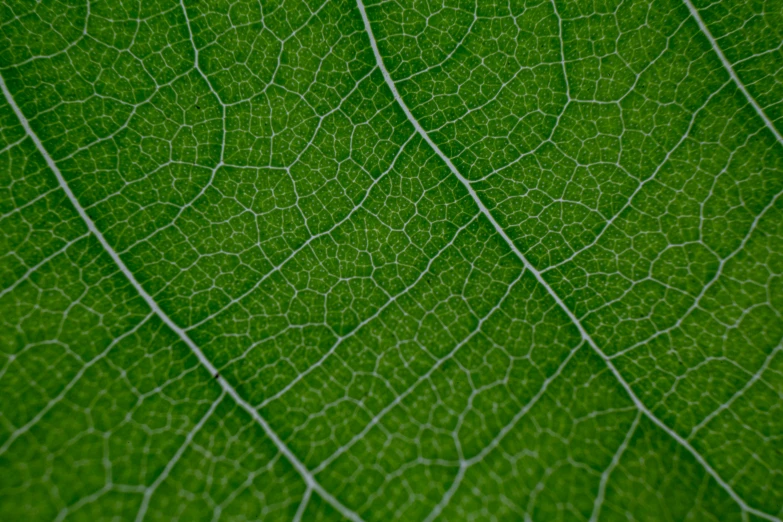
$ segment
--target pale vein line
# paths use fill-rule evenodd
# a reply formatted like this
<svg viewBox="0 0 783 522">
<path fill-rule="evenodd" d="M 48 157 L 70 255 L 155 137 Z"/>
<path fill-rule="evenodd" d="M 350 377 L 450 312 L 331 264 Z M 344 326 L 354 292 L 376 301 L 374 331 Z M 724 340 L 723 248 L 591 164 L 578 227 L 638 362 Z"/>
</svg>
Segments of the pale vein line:
<svg viewBox="0 0 783 522">
<path fill-rule="evenodd" d="M 783 144 L 783 138 L 774 125 L 748 91 L 735 72 L 732 66 L 725 56 L 711 33 L 703 21 L 698 11 L 690 0 L 683 0 L 702 32 L 708 40 L 717 55 L 734 82 L 755 110 L 756 112 L 776 138 L 779 143 Z"/>
<path fill-rule="evenodd" d="M 594 502 L 594 507 L 589 522 L 597 522 L 599 514 L 605 498 L 606 488 L 612 473 L 619 463 L 637 428 L 641 417 L 641 411 L 635 418 L 625 437 L 620 446 L 615 453 L 607 469 L 602 473 L 599 485 L 599 491 Z"/>
<path fill-rule="evenodd" d="M 780 519 L 749 506 L 697 451 L 691 444 L 659 419 L 643 404 L 609 358 L 597 345 L 576 317 L 545 280 L 541 274 L 524 256 L 494 218 L 478 196 L 468 180 L 464 178 L 451 161 L 433 141 L 412 114 L 399 93 L 383 62 L 362 0 L 356 0 L 377 63 L 391 92 L 412 125 L 466 188 L 478 207 L 524 265 L 529 270 L 576 326 L 582 337 L 603 360 L 639 410 L 692 454 L 693 456 L 723 489 L 745 510 L 757 516 L 770 520 L 781 522 Z"/>
<path fill-rule="evenodd" d="M 150 499 L 162 482 L 166 480 L 187 449 L 189 448 L 193 440 L 203 427 L 222 401 L 225 396 L 225 390 L 220 393 L 208 410 L 194 427 L 187 434 L 183 442 L 169 461 L 155 481 L 145 490 L 142 502 L 135 518 L 136 522 L 142 522 L 146 515 L 149 505 Z"/>
<path fill-rule="evenodd" d="M 99 241 L 105 250 L 148 305 L 171 330 L 175 332 L 197 357 L 199 361 L 211 375 L 217 375 L 217 370 L 202 351 L 178 325 L 159 307 L 157 303 L 144 289 L 116 252 L 109 244 L 80 204 L 55 163 L 32 128 L 8 89 L 1 72 L 0 74 L 0 89 L 28 135 L 33 141 L 70 201 L 89 229 Z M 304 464 L 299 460 L 260 414 L 238 394 L 236 390 L 223 378 L 218 378 L 219 385 L 259 424 L 281 453 L 287 458 L 302 477 L 306 484 L 330 503 L 345 517 L 354 521 L 362 521 L 360 517 L 334 497 L 318 483 Z"/>
<path fill-rule="evenodd" d="M 300 522 L 306 510 L 312 495 L 312 489 L 308 487 L 305 492 L 301 500 L 292 522 Z"/>
</svg>

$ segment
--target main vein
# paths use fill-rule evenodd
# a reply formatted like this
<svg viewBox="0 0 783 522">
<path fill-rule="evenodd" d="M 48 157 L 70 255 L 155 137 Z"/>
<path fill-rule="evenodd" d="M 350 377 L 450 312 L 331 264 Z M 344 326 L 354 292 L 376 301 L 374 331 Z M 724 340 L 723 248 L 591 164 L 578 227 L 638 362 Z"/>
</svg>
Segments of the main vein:
<svg viewBox="0 0 783 522">
<path fill-rule="evenodd" d="M 28 135 L 54 174 L 60 186 L 90 231 L 97 239 L 125 276 L 154 312 L 171 330 L 175 332 L 190 349 L 210 375 L 217 375 L 216 368 L 181 327 L 176 324 L 160 307 L 138 281 L 87 214 L 70 188 L 59 169 L 32 128 L 8 89 L 1 72 L 0 75 L 0 89 Z M 308 469 L 292 452 L 255 408 L 245 401 L 231 385 L 223 378 L 216 379 L 224 391 L 234 399 L 259 424 L 281 453 L 287 458 L 302 477 L 308 488 L 314 490 L 348 519 L 358 522 L 362 520 L 357 514 L 345 506 L 318 483 Z"/>
<path fill-rule="evenodd" d="M 608 356 L 600 349 L 578 319 L 547 282 L 540 273 L 526 258 L 494 218 L 477 194 L 470 183 L 458 170 L 452 162 L 438 147 L 413 115 L 402 98 L 394 82 L 385 66 L 376 41 L 362 0 L 356 0 L 378 66 L 387 85 L 409 121 L 421 136 L 444 162 L 450 170 L 466 188 L 480 210 L 524 265 L 534 276 L 574 324 L 582 337 L 605 363 L 629 396 L 637 408 L 654 423 L 667 433 L 692 454 L 693 456 L 742 509 L 757 516 L 770 520 L 781 522 L 780 519 L 749 506 L 720 476 L 691 444 L 654 415 L 637 396 L 629 384 L 622 376 Z"/>
</svg>

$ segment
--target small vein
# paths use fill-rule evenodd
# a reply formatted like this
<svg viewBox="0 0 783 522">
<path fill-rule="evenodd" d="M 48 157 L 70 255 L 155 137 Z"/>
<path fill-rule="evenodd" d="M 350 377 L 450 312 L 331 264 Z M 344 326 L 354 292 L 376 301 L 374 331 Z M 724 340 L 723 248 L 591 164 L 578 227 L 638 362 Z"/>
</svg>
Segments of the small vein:
<svg viewBox="0 0 783 522">
<path fill-rule="evenodd" d="M 191 444 L 193 440 L 213 414 L 225 396 L 225 391 L 222 391 L 212 404 L 208 410 L 186 436 L 183 442 L 157 478 L 149 487 L 145 489 L 142 502 L 135 518 L 136 522 L 142 522 L 146 515 L 149 505 L 150 500 L 159 486 L 164 482 Z"/>
<path fill-rule="evenodd" d="M 612 473 L 619 463 L 633 436 L 637 428 L 641 418 L 641 412 L 639 412 L 632 423 L 624 439 L 614 455 L 609 465 L 602 474 L 599 485 L 599 491 L 594 502 L 594 507 L 589 522 L 597 522 L 602 507 L 605 499 L 606 489 Z"/>
<path fill-rule="evenodd" d="M 307 488 L 302 498 L 299 506 L 292 521 L 293 522 L 300 522 L 306 510 L 312 495 L 312 488 Z"/>
</svg>

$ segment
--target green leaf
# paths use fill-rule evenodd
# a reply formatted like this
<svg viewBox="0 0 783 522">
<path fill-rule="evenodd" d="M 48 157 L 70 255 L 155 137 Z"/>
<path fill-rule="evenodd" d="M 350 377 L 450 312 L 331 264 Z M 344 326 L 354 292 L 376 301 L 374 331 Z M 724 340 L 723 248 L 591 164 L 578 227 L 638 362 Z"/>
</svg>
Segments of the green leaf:
<svg viewBox="0 0 783 522">
<path fill-rule="evenodd" d="M 0 517 L 4 520 L 498 520 L 781 521 L 783 509 L 783 7 L 780 0 L 427 1 L 423 0 L 248 1 L 8 0 L 0 6 L 0 473 Z"/>
</svg>

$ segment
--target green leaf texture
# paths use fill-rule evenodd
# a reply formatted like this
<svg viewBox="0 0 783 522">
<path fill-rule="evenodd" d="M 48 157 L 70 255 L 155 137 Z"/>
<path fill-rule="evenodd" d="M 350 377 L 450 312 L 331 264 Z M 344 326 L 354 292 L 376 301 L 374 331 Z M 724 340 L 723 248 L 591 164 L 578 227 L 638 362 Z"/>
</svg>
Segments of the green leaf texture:
<svg viewBox="0 0 783 522">
<path fill-rule="evenodd" d="M 2 0 L 0 9 L 0 514 L 2 521 L 76 520 L 655 521 L 781 521 L 783 504 L 783 0 Z"/>
</svg>

